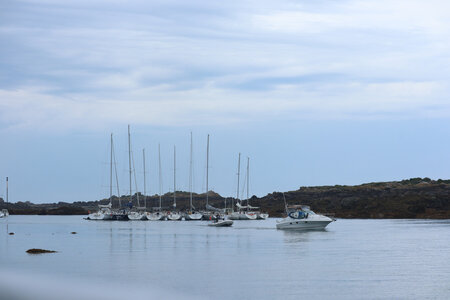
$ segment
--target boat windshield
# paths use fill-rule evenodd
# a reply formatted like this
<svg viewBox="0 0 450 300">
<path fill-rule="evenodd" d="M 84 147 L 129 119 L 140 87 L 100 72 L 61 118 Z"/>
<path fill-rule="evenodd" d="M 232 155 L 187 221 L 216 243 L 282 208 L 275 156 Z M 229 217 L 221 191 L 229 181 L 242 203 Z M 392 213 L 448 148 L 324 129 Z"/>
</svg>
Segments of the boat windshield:
<svg viewBox="0 0 450 300">
<path fill-rule="evenodd" d="M 312 210 L 308 209 L 301 209 L 306 213 L 311 214 L 315 215 L 315 214 Z"/>
</svg>

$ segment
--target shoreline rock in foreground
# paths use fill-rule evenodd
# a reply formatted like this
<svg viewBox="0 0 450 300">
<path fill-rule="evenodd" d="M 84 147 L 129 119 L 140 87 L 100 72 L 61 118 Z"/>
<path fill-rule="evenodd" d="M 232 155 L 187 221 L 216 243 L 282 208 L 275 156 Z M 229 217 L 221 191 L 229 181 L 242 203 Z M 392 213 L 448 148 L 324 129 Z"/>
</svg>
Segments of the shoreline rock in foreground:
<svg viewBox="0 0 450 300">
<path fill-rule="evenodd" d="M 57 251 L 41 249 L 32 248 L 32 249 L 27 250 L 26 252 L 29 254 L 38 254 L 53 253 L 57 253 Z"/>
</svg>

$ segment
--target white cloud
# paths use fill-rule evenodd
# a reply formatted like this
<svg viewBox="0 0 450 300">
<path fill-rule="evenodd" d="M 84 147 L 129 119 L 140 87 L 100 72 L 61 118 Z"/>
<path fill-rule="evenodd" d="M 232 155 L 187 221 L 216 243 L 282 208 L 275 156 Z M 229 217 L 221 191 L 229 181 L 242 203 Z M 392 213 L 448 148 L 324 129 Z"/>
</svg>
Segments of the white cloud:
<svg viewBox="0 0 450 300">
<path fill-rule="evenodd" d="M 194 2 L 189 5 L 179 2 L 115 2 L 105 10 L 102 1 L 68 2 L 58 5 L 51 1 L 25 1 L 26 10 L 20 5 L 8 7 L 15 18 L 5 18 L 0 24 L 0 41 L 13 47 L 0 49 L 0 89 L 0 113 L 2 126 L 28 128 L 95 128 L 118 122 L 164 125 L 208 124 L 289 118 L 330 119 L 337 118 L 446 117 L 450 106 L 444 99 L 448 96 L 448 56 L 450 45 L 447 38 L 450 26 L 449 5 L 443 1 L 362 1 L 326 2 L 322 4 L 279 2 L 245 2 L 234 5 Z"/>
</svg>

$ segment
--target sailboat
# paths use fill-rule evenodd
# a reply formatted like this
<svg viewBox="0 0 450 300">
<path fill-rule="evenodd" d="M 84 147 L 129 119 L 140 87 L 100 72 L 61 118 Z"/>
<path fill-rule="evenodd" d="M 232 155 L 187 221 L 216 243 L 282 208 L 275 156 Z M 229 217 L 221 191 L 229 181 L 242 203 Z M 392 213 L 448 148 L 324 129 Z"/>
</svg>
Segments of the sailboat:
<svg viewBox="0 0 450 300">
<path fill-rule="evenodd" d="M 147 213 L 147 215 L 146 215 L 148 220 L 153 221 L 165 220 L 166 217 L 164 213 L 161 211 L 162 207 L 162 177 L 161 161 L 160 148 L 160 144 L 158 144 L 158 155 L 159 175 L 159 207 L 157 212 Z"/>
<path fill-rule="evenodd" d="M 180 213 L 176 211 L 176 148 L 174 145 L 174 163 L 173 161 L 174 169 L 173 168 L 174 176 L 173 180 L 174 184 L 174 190 L 173 195 L 174 199 L 173 208 L 174 211 L 168 213 L 167 218 L 172 221 L 178 221 L 182 219 L 182 217 Z"/>
<path fill-rule="evenodd" d="M 133 170 L 132 167 L 132 161 L 131 144 L 130 125 L 128 125 L 128 137 L 129 159 L 129 174 L 130 192 L 129 201 L 130 211 L 128 211 L 128 218 L 131 220 L 145 220 L 147 219 L 144 212 L 141 211 L 143 207 L 140 207 L 139 197 L 139 193 L 137 192 L 137 188 L 136 175 L 134 167 L 134 156 L 133 159 Z M 134 170 L 134 177 L 136 190 L 137 206 L 133 211 L 132 208 L 132 176 Z"/>
<path fill-rule="evenodd" d="M 87 219 L 90 220 L 111 220 L 113 219 L 112 206 L 112 172 L 113 150 L 113 135 L 111 132 L 110 141 L 110 192 L 109 203 L 106 205 L 98 205 L 99 209 L 97 212 L 91 213 L 88 215 Z"/>
<path fill-rule="evenodd" d="M 9 213 L 7 209 L 2 209 L 0 212 L 0 218 L 8 217 L 9 215 Z M 7 206 L 9 202 L 8 195 L 8 177 L 6 177 L 6 204 Z"/>
<path fill-rule="evenodd" d="M 263 212 L 259 211 L 259 207 L 255 207 L 250 205 L 249 200 L 249 175 L 250 177 L 249 168 L 249 160 L 250 160 L 247 156 L 247 175 L 246 177 L 247 181 L 246 185 L 247 191 L 247 196 L 246 200 L 247 206 L 246 205 L 247 213 L 250 215 L 255 214 L 257 220 L 264 220 L 269 217 L 268 213 L 261 213 Z"/>
<path fill-rule="evenodd" d="M 210 136 L 208 133 L 207 137 L 206 168 L 206 207 L 205 205 L 206 210 L 203 214 L 203 219 L 206 220 L 215 220 L 219 217 L 223 217 L 223 210 L 214 207 L 209 204 L 209 152 L 209 146 Z"/>
<path fill-rule="evenodd" d="M 192 133 L 191 131 L 190 138 L 190 167 L 189 172 L 190 170 L 189 177 L 189 186 L 190 200 L 190 204 L 188 212 L 184 215 L 185 220 L 190 221 L 194 221 L 201 220 L 203 216 L 202 214 L 196 211 L 195 212 L 195 207 L 193 206 L 192 199 L 192 186 L 193 164 L 192 160 L 193 152 L 192 137 Z"/>
<path fill-rule="evenodd" d="M 234 213 L 234 209 L 232 205 L 232 211 L 230 217 L 229 215 L 229 219 L 234 220 L 255 220 L 257 216 L 253 213 L 248 212 L 243 210 L 248 208 L 247 207 L 241 205 L 241 201 L 239 199 L 239 193 L 240 173 L 240 163 L 241 153 L 239 153 L 238 164 L 238 168 L 237 179 L 238 177 L 237 184 L 237 201 L 236 206 L 238 207 L 238 211 Z M 248 163 L 249 165 L 249 161 L 248 159 Z"/>
</svg>

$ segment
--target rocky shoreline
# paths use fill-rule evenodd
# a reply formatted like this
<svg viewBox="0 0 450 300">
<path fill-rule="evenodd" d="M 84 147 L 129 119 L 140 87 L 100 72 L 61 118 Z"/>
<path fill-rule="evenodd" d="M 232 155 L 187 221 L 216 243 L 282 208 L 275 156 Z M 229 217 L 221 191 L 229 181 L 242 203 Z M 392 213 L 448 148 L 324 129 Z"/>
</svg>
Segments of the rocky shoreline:
<svg viewBox="0 0 450 300">
<path fill-rule="evenodd" d="M 298 190 L 285 192 L 285 197 L 288 204 L 301 204 L 310 205 L 313 211 L 332 215 L 338 218 L 395 218 L 450 219 L 450 180 L 432 180 L 428 178 L 413 178 L 407 180 L 392 182 L 384 182 L 370 183 L 353 186 L 343 186 L 339 185 L 331 186 L 302 187 Z M 110 200 L 104 199 L 97 201 L 88 201 L 69 203 L 34 204 L 30 202 L 5 203 L 0 197 L 0 209 L 7 208 L 11 215 L 84 215 L 96 210 L 99 204 L 106 204 Z M 259 206 L 273 217 L 283 217 L 284 209 L 283 192 L 274 192 L 260 198 L 253 196 L 250 200 L 251 206 Z M 232 198 L 225 198 L 211 191 L 209 195 L 210 204 L 216 207 L 223 207 L 225 202 L 230 205 Z M 179 191 L 177 195 L 177 209 L 187 209 L 189 201 L 189 193 Z M 159 198 L 155 195 L 145 197 L 139 193 L 140 202 L 147 201 L 148 207 L 155 206 Z M 205 207 L 205 194 L 194 194 L 194 200 L 197 207 Z M 163 196 L 163 206 L 171 208 L 173 193 L 168 193 Z M 128 203 L 128 196 L 121 196 L 122 203 Z M 118 206 L 118 197 L 113 197 L 114 206 Z M 133 197 L 134 206 L 138 203 L 136 193 Z"/>
</svg>

